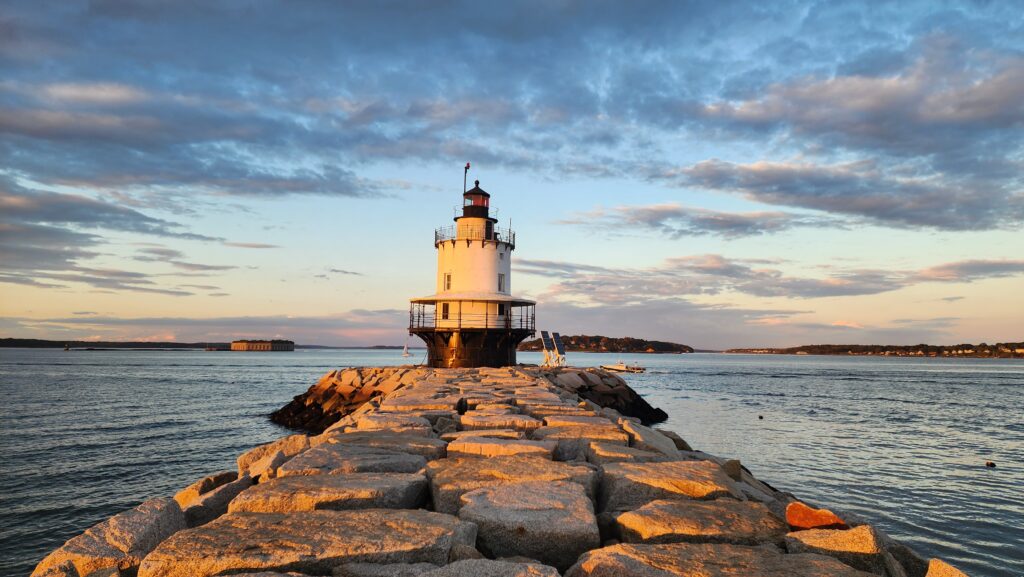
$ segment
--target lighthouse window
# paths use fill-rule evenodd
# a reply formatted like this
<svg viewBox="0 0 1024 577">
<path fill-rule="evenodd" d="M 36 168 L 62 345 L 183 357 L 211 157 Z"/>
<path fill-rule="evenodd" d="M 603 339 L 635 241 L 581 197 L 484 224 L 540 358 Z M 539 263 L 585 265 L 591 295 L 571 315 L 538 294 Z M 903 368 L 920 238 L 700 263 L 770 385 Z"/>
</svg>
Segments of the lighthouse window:
<svg viewBox="0 0 1024 577">
<path fill-rule="evenodd" d="M 445 290 L 451 290 L 451 276 L 453 276 L 449 273 L 445 275 L 445 280 L 444 284 Z"/>
<path fill-rule="evenodd" d="M 498 292 L 504 292 L 505 290 L 505 276 L 503 273 L 499 273 L 498 276 Z"/>
<path fill-rule="evenodd" d="M 499 259 L 502 260 L 504 259 L 505 253 L 503 252 L 499 252 Z"/>
<path fill-rule="evenodd" d="M 446 320 L 449 319 L 449 315 L 450 305 L 449 303 L 443 303 L 442 306 L 442 315 L 441 313 L 442 320 Z"/>
</svg>

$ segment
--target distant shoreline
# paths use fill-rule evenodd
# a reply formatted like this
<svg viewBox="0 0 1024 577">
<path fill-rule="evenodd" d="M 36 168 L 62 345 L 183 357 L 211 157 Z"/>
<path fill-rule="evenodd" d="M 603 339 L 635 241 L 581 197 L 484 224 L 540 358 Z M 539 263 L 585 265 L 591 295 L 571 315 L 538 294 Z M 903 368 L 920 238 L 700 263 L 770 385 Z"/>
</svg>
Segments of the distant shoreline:
<svg viewBox="0 0 1024 577">
<path fill-rule="evenodd" d="M 205 350 L 209 347 L 221 347 L 217 350 L 212 350 L 207 352 L 229 352 L 230 343 L 213 342 L 191 343 L 162 342 L 120 341 L 57 341 L 37 339 L 0 338 L 0 348 L 24 348 L 41 349 L 68 348 L 72 350 L 87 350 L 91 351 L 116 350 L 163 351 Z M 295 349 L 317 350 L 321 349 L 328 350 L 354 349 L 359 350 L 403 350 L 403 345 L 349 346 L 295 345 Z M 410 347 L 410 350 L 426 350 L 425 347 Z"/>
</svg>

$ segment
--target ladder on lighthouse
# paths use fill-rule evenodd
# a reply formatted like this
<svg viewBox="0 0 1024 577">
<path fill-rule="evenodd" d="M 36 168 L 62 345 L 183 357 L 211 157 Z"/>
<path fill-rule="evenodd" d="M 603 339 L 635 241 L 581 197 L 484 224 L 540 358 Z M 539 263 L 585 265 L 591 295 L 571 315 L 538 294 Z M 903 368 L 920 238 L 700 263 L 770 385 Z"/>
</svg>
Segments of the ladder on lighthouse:
<svg viewBox="0 0 1024 577">
<path fill-rule="evenodd" d="M 559 333 L 555 332 L 550 337 L 547 331 L 541 331 L 541 336 L 544 353 L 544 361 L 542 366 L 547 367 L 565 366 L 566 362 L 565 355 L 565 349 Z"/>
</svg>

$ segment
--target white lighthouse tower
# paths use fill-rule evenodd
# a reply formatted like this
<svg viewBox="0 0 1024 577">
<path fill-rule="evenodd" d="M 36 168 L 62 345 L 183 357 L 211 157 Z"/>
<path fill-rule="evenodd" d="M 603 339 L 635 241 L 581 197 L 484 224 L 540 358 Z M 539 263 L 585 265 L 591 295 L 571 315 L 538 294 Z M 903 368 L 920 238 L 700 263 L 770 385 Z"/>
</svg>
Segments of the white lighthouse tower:
<svg viewBox="0 0 1024 577">
<path fill-rule="evenodd" d="M 463 193 L 462 215 L 455 218 L 455 225 L 435 230 L 434 244 L 438 254 L 436 293 L 429 296 L 411 299 L 409 332 L 424 340 L 428 348 L 428 364 L 433 367 L 497 367 L 515 364 L 517 344 L 535 332 L 535 302 L 511 296 L 511 258 L 515 245 L 515 232 L 496 227 L 497 220 L 490 215 L 490 195 L 479 187 L 478 180 L 473 188 Z"/>
</svg>

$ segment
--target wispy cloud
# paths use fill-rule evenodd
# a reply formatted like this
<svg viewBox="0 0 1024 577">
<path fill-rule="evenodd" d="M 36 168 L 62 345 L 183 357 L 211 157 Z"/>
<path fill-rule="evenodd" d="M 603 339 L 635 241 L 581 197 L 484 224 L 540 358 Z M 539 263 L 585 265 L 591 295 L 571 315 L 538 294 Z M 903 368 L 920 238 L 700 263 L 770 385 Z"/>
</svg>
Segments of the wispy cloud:
<svg viewBox="0 0 1024 577">
<path fill-rule="evenodd" d="M 791 276 L 778 269 L 747 261 L 729 259 L 721 255 L 710 254 L 669 258 L 659 266 L 634 269 L 598 267 L 551 261 L 521 260 L 515 265 L 518 272 L 558 279 L 548 290 L 546 297 L 584 304 L 633 304 L 656 300 L 670 300 L 683 299 L 697 295 L 711 295 L 732 292 L 761 297 L 778 297 L 798 299 L 870 295 L 884 293 L 927 282 L 970 282 L 990 278 L 1024 275 L 1024 260 L 964 261 L 944 264 L 919 270 L 835 269 L 826 277 L 811 277 Z"/>
<path fill-rule="evenodd" d="M 798 227 L 812 227 L 835 226 L 839 223 L 832 219 L 781 212 L 728 212 L 684 206 L 677 202 L 642 206 L 619 206 L 611 208 L 600 208 L 587 212 L 576 214 L 557 223 L 590 227 L 605 231 L 626 230 L 646 230 L 676 239 L 691 236 L 714 235 L 729 239 L 774 233 Z"/>
<path fill-rule="evenodd" d="M 236 248 L 261 249 L 270 249 L 281 248 L 277 245 L 263 243 L 247 242 L 224 242 L 223 245 Z"/>
</svg>

